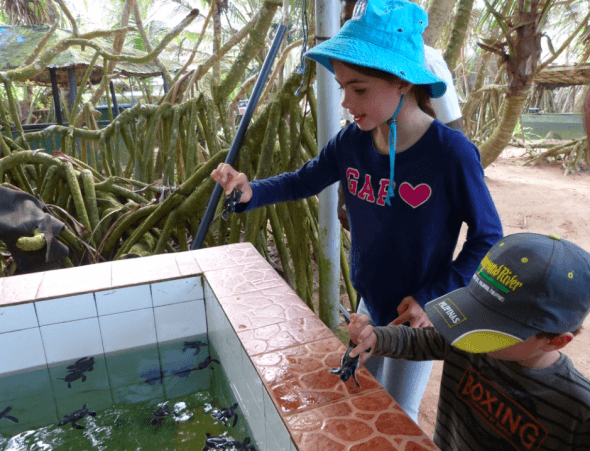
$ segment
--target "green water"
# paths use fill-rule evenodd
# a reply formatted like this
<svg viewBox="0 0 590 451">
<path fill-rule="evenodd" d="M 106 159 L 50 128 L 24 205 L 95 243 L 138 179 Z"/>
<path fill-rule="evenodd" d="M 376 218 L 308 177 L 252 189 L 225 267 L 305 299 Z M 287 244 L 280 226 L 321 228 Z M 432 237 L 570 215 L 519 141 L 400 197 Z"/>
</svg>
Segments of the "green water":
<svg viewBox="0 0 590 451">
<path fill-rule="evenodd" d="M 95 356 L 91 371 L 87 366 L 82 374 L 73 378 L 66 378 L 72 371 L 72 361 L 62 366 L 0 379 L 0 412 L 12 407 L 0 421 L 0 451 L 84 451 L 105 450 L 128 451 L 168 451 L 203 450 L 207 432 L 212 436 L 225 434 L 240 443 L 252 436 L 240 406 L 235 411 L 238 415 L 237 424 L 233 427 L 233 418 L 225 425 L 211 417 L 212 409 L 226 408 L 235 402 L 224 369 L 214 361 L 204 368 L 199 368 L 206 359 L 217 359 L 214 349 L 201 348 L 200 352 L 185 348 L 183 341 L 175 344 L 107 357 Z M 76 429 L 69 423 L 62 426 L 57 424 L 72 412 L 82 409 L 84 404 L 96 416 L 87 415 L 76 422 L 85 429 Z M 153 414 L 164 401 L 171 413 L 152 424 Z M 18 387 L 27 387 L 28 391 L 19 393 Z M 23 430 L 28 425 L 36 425 Z M 222 448 L 230 450 L 236 447 Z"/>
<path fill-rule="evenodd" d="M 236 426 L 232 428 L 233 420 L 226 426 L 214 420 L 209 412 L 205 412 L 207 403 L 219 408 L 228 406 L 225 400 L 221 402 L 209 393 L 197 393 L 167 401 L 173 414 L 166 416 L 160 424 L 151 425 L 152 412 L 157 409 L 157 403 L 147 402 L 130 405 L 118 405 L 97 413 L 94 417 L 87 415 L 76 423 L 86 428 L 82 430 L 73 428 L 70 423 L 63 426 L 52 425 L 29 431 L 25 431 L 10 438 L 0 438 L 0 449 L 4 451 L 55 450 L 153 450 L 166 451 L 203 450 L 207 431 L 213 436 L 225 433 L 241 443 L 250 433 L 238 406 L 238 420 Z"/>
</svg>

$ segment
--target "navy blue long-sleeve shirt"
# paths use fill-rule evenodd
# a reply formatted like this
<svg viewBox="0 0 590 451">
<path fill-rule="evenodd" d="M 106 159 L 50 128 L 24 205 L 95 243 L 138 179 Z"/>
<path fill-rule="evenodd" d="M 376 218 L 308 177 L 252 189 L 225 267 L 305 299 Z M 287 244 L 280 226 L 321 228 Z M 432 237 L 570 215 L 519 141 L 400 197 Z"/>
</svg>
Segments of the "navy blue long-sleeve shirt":
<svg viewBox="0 0 590 451">
<path fill-rule="evenodd" d="M 395 195 L 389 207 L 385 202 L 389 179 L 389 156 L 378 153 L 373 144 L 371 132 L 362 131 L 353 123 L 342 129 L 322 150 L 317 157 L 307 162 L 295 172 L 284 173 L 267 179 L 252 181 L 253 198 L 247 203 L 238 205 L 237 212 L 246 211 L 266 205 L 309 197 L 338 181 L 343 183 L 351 235 L 351 276 L 353 285 L 363 298 L 376 325 L 386 325 L 398 316 L 396 308 L 404 297 L 412 295 L 421 306 L 433 299 L 466 285 L 489 248 L 502 236 L 501 222 L 486 184 L 477 148 L 460 133 L 435 120 L 426 132 L 413 146 L 397 154 L 395 160 Z M 454 262 L 453 255 L 463 221 L 468 225 L 467 240 Z"/>
</svg>

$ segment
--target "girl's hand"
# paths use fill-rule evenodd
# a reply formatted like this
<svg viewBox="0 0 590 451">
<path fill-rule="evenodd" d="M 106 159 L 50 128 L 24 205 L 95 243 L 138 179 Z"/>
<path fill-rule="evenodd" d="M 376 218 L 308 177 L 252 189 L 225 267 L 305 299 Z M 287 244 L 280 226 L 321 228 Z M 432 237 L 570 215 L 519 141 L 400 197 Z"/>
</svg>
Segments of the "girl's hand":
<svg viewBox="0 0 590 451">
<path fill-rule="evenodd" d="M 364 315 L 359 318 L 367 318 L 367 322 L 364 327 L 357 336 L 357 346 L 350 352 L 349 356 L 353 358 L 360 355 L 359 363 L 362 364 L 368 359 L 370 358 L 375 348 L 377 339 L 374 331 L 372 326 L 368 324 L 368 316 Z M 352 323 L 352 316 L 351 318 L 351 325 Z"/>
<path fill-rule="evenodd" d="M 410 327 L 428 327 L 433 326 L 426 313 L 412 296 L 407 296 L 401 302 L 397 309 L 399 317 L 389 324 L 392 325 L 401 325 L 409 321 Z"/>
<path fill-rule="evenodd" d="M 228 196 L 231 193 L 235 187 L 243 192 L 239 203 L 246 203 L 251 200 L 253 193 L 246 175 L 237 171 L 231 166 L 221 162 L 219 165 L 211 174 L 212 179 L 219 183 L 223 188 Z"/>
</svg>

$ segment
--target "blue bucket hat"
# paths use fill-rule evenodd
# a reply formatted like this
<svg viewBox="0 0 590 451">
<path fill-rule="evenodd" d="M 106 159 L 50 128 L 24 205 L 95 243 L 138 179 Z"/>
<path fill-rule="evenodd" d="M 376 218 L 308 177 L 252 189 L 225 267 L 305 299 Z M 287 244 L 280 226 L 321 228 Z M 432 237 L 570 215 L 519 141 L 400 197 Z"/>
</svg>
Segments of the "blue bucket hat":
<svg viewBox="0 0 590 451">
<path fill-rule="evenodd" d="M 437 77 L 426 68 L 422 34 L 428 24 L 427 13 L 416 4 L 403 0 L 358 0 L 352 18 L 346 22 L 336 36 L 322 43 L 305 53 L 305 56 L 319 63 L 334 73 L 331 59 L 380 70 L 390 73 L 412 84 L 425 86 L 432 98 L 442 97 L 446 90 L 446 83 Z M 404 100 L 402 96 L 393 116 L 388 122 L 390 129 L 389 135 L 390 179 L 387 196 L 385 201 L 388 206 L 394 196 L 394 168 L 396 145 L 396 119 Z"/>
<path fill-rule="evenodd" d="M 422 34 L 428 24 L 427 14 L 419 5 L 403 0 L 358 0 L 352 18 L 346 22 L 337 35 L 306 52 L 305 56 L 319 63 L 334 73 L 330 58 L 362 66 L 381 70 L 392 74 L 412 84 L 425 85 L 431 97 L 438 98 L 446 92 L 446 84 L 426 68 Z"/>
</svg>

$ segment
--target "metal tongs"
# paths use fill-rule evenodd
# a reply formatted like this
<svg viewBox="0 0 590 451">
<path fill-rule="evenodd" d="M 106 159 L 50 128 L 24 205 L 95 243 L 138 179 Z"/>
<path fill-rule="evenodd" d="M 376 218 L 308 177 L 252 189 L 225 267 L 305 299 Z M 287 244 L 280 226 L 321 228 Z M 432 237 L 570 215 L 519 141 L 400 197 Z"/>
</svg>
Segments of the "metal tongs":
<svg viewBox="0 0 590 451">
<path fill-rule="evenodd" d="M 223 203 L 223 209 L 221 215 L 224 221 L 228 220 L 230 214 L 234 213 L 236 205 L 239 203 L 242 195 L 242 191 L 236 188 L 235 187 L 229 196 L 225 196 Z"/>
</svg>

